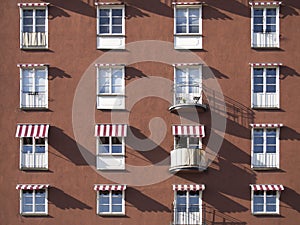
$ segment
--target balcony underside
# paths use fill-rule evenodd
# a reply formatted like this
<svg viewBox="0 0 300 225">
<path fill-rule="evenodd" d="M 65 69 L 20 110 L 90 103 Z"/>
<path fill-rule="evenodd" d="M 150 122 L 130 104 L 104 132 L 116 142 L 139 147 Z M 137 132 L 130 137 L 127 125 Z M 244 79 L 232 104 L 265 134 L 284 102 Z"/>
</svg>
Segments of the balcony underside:
<svg viewBox="0 0 300 225">
<path fill-rule="evenodd" d="M 183 172 L 199 172 L 203 171 L 207 169 L 205 166 L 202 167 L 198 165 L 181 165 L 183 166 L 172 167 L 168 170 L 172 173 Z"/>
<path fill-rule="evenodd" d="M 172 105 L 173 106 L 169 107 L 169 111 L 171 112 L 182 111 L 192 111 L 197 110 L 199 112 L 205 112 L 207 109 L 207 105 L 203 104 L 189 104 L 184 103 L 180 104 Z"/>
</svg>

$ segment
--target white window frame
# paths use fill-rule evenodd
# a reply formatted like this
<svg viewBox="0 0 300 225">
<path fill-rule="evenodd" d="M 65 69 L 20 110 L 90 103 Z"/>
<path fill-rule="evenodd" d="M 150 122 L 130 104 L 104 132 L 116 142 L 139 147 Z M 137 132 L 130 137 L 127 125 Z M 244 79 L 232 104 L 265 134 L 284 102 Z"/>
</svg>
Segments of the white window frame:
<svg viewBox="0 0 300 225">
<path fill-rule="evenodd" d="M 125 5 L 108 5 L 110 6 L 104 5 L 98 5 L 97 8 L 97 21 L 96 25 L 97 37 L 97 49 L 125 49 Z M 112 33 L 112 9 L 122 9 L 122 32 L 120 33 Z M 100 9 L 109 9 L 110 11 L 110 23 L 109 27 L 110 31 L 109 33 L 100 33 L 100 12 L 99 14 Z"/>
<path fill-rule="evenodd" d="M 202 49 L 202 4 L 198 4 L 200 5 L 175 5 L 174 10 L 174 48 L 177 49 Z M 191 33 L 187 31 L 189 30 L 189 18 L 187 15 L 186 31 L 188 32 L 183 33 L 177 33 L 176 25 L 177 19 L 177 10 L 179 9 L 187 9 L 188 12 L 190 8 L 191 9 L 199 9 L 199 32 L 195 33 Z"/>
<path fill-rule="evenodd" d="M 36 66 L 24 67 L 20 66 L 20 108 L 23 109 L 38 109 L 43 108 L 47 109 L 48 107 L 48 90 L 49 92 L 48 85 L 49 81 L 48 80 L 48 66 Z M 37 97 L 39 97 L 38 91 L 37 93 L 34 89 L 33 93 L 32 94 L 28 93 L 27 94 L 23 92 L 23 72 L 26 70 L 32 70 L 34 71 L 33 84 L 32 83 L 33 89 L 37 88 L 36 87 L 35 79 L 36 75 L 36 70 L 45 70 L 46 77 L 45 78 L 45 91 L 43 99 L 44 104 L 38 105 L 40 104 L 36 103 L 32 105 L 28 105 L 24 103 L 24 106 L 23 103 L 23 97 L 26 98 L 26 96 L 30 97 L 30 94 L 33 99 L 31 100 L 35 102 Z"/>
<path fill-rule="evenodd" d="M 251 92 L 252 90 L 251 99 L 251 104 L 252 108 L 260 108 L 264 109 L 271 108 L 280 108 L 280 78 L 279 80 L 280 72 L 280 67 L 278 66 L 251 66 Z M 276 92 L 266 92 L 267 82 L 267 75 L 266 73 L 267 69 L 276 69 Z M 254 70 L 257 69 L 263 69 L 263 92 L 259 92 L 255 93 L 254 90 Z"/>
<path fill-rule="evenodd" d="M 174 104 L 173 102 L 174 105 L 181 104 L 202 104 L 202 82 L 203 84 L 202 75 L 202 65 L 186 66 L 176 66 L 175 64 L 174 69 Z M 189 93 L 189 89 L 190 87 L 189 83 L 190 75 L 190 70 L 193 69 L 198 69 L 199 73 L 199 84 L 197 84 L 199 89 L 199 93 Z M 186 87 L 186 93 L 177 93 L 177 85 L 178 87 L 177 80 L 177 70 L 181 70 L 184 71 L 186 78 L 187 83 L 182 85 Z M 190 97 L 193 96 L 193 98 L 191 101 Z M 194 98 L 198 98 L 198 100 L 194 100 Z M 185 94 L 187 97 L 186 99 L 184 96 Z M 182 95 L 182 97 L 181 97 L 177 95 Z"/>
<path fill-rule="evenodd" d="M 32 137 L 21 137 L 20 140 L 20 161 L 19 168 L 22 170 L 43 170 L 48 169 L 48 138 L 46 137 L 44 137 L 45 143 L 45 153 L 36 153 L 36 139 L 38 138 Z M 34 167 L 30 167 L 24 166 L 22 165 L 23 159 L 23 158 L 26 153 L 23 153 L 23 138 L 32 138 L 32 153 L 31 153 L 35 161 L 36 154 L 44 154 L 44 158 L 46 166 L 42 167 L 38 167 L 35 162 L 34 165 Z"/>
<path fill-rule="evenodd" d="M 20 13 L 20 48 L 23 49 L 48 49 L 48 6 L 21 6 L 23 7 L 19 7 Z M 23 41 L 23 10 L 33 10 L 33 29 L 35 29 L 35 21 L 36 15 L 35 17 L 36 10 L 45 10 L 45 29 L 46 45 L 44 46 L 38 46 L 40 45 L 32 46 L 24 46 Z M 31 33 L 35 33 L 34 31 Z"/>
<path fill-rule="evenodd" d="M 198 190 L 194 192 L 199 192 L 199 205 L 200 223 L 196 221 L 194 221 L 194 223 L 191 220 L 190 222 L 190 218 L 188 215 L 188 223 L 181 223 L 181 221 L 178 221 L 177 214 L 179 213 L 181 213 L 176 210 L 177 208 L 177 192 L 182 191 L 182 192 L 186 192 L 186 212 L 181 212 L 187 214 L 192 213 L 194 213 L 189 211 L 189 196 L 191 191 L 194 191 L 192 190 L 178 190 L 174 191 L 174 216 L 173 220 L 174 224 L 196 224 L 202 224 L 203 219 L 202 204 L 202 194 L 203 190 Z"/>
<path fill-rule="evenodd" d="M 45 189 L 33 190 L 20 190 L 20 214 L 26 216 L 44 216 L 48 215 L 48 190 L 46 187 Z M 45 212 L 35 212 L 35 208 L 36 206 L 35 201 L 35 197 L 36 191 L 41 191 L 39 190 L 44 190 L 45 192 Z M 33 191 L 32 195 L 33 201 L 33 212 L 23 212 L 22 205 L 23 207 L 23 191 Z"/>
<path fill-rule="evenodd" d="M 252 6 L 251 9 L 251 47 L 256 48 L 279 48 L 280 46 L 280 41 L 279 37 L 280 31 L 280 24 L 279 15 L 280 7 L 278 6 Z M 266 24 L 267 26 L 266 19 L 266 13 L 267 9 L 276 9 L 276 32 L 267 32 L 266 29 Z M 263 32 L 254 32 L 254 9 L 263 9 Z M 255 33 L 260 34 L 262 35 L 263 41 L 259 41 L 263 43 L 257 44 L 259 43 L 254 43 L 255 41 L 254 35 Z M 267 40 L 274 38 L 275 38 L 276 41 L 275 44 L 269 44 Z M 273 33 L 273 37 L 269 36 L 268 38 L 268 35 L 272 35 Z"/>
<path fill-rule="evenodd" d="M 98 191 L 97 192 L 97 202 L 96 200 L 97 208 L 97 214 L 103 216 L 121 216 L 125 215 L 125 190 L 119 191 L 117 192 L 122 192 L 122 212 L 112 212 L 112 192 L 114 192 L 114 190 L 111 190 L 107 191 L 107 192 L 109 192 L 109 212 L 100 212 L 100 201 L 99 203 L 100 197 L 100 192 L 106 192 L 106 191 L 104 191 L 100 190 Z"/>
<path fill-rule="evenodd" d="M 280 191 L 275 191 L 276 193 L 276 212 L 270 212 L 266 211 L 266 205 L 267 207 L 266 200 L 266 195 L 267 191 L 265 190 L 260 190 L 264 192 L 264 202 L 263 204 L 264 210 L 260 212 L 255 212 L 254 209 L 254 193 L 257 191 L 253 190 L 251 192 L 251 211 L 253 215 L 279 215 L 280 213 Z"/>
<path fill-rule="evenodd" d="M 97 94 L 96 92 L 97 98 L 97 109 L 125 109 L 125 67 L 124 65 L 120 65 L 118 66 L 97 66 Z M 112 85 L 112 70 L 115 69 L 120 69 L 122 72 L 122 84 L 121 82 L 122 88 L 121 86 L 122 91 L 119 93 L 114 93 L 111 91 Z M 109 69 L 110 71 L 110 82 L 109 87 L 110 91 L 107 93 L 100 93 L 100 73 L 101 69 Z"/>
<path fill-rule="evenodd" d="M 125 154 L 125 137 L 99 137 L 98 135 L 97 140 L 97 154 L 100 155 L 120 155 L 124 156 Z M 119 138 L 117 139 L 121 140 L 122 146 L 122 153 L 112 153 L 112 146 L 113 146 L 112 142 L 112 138 Z M 101 153 L 99 152 L 100 148 L 100 138 L 109 138 L 109 153 Z"/>
<path fill-rule="evenodd" d="M 251 131 L 252 136 L 251 141 L 251 167 L 254 169 L 272 169 L 276 168 L 279 169 L 280 155 L 280 128 L 252 128 L 252 133 Z M 267 147 L 266 142 L 267 134 L 267 130 L 276 130 L 276 153 L 267 153 L 266 150 Z M 254 153 L 254 131 L 257 130 L 263 130 L 263 153 Z M 261 163 L 260 166 L 254 165 L 255 157 L 256 159 L 255 154 L 259 154 L 263 156 L 264 163 Z M 276 161 L 270 165 L 267 165 L 266 161 L 271 161 L 268 156 L 271 156 L 274 155 L 272 158 Z M 274 158 L 275 156 L 275 160 Z"/>
</svg>

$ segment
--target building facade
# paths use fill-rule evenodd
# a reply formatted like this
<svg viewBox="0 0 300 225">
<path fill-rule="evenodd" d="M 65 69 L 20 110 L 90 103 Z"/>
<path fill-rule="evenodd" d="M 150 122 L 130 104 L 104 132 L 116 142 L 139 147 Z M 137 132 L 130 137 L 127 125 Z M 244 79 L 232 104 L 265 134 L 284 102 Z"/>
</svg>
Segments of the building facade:
<svg viewBox="0 0 300 225">
<path fill-rule="evenodd" d="M 231 0 L 227 2 L 208 0 L 204 2 L 160 0 L 144 1 L 135 0 L 115 1 L 71 0 L 27 1 L 3 0 L 1 10 L 1 37 L 0 73 L 1 85 L 1 132 L 4 138 L 0 145 L 1 201 L 4 206 L 0 213 L 1 224 L 158 224 L 188 225 L 233 224 L 297 225 L 300 221 L 300 183 L 299 179 L 300 161 L 297 150 L 300 138 L 300 108 L 298 103 L 300 32 L 299 21 L 300 5 L 297 0 L 265 1 Z"/>
</svg>

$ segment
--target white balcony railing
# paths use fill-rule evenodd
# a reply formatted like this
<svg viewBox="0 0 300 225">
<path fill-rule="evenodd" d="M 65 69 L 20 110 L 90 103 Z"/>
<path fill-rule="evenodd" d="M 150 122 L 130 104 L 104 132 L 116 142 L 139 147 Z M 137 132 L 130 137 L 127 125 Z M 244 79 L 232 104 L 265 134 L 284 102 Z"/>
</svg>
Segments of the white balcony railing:
<svg viewBox="0 0 300 225">
<path fill-rule="evenodd" d="M 173 221 L 173 225 L 202 225 L 202 209 L 198 208 L 190 208 L 186 211 L 182 212 L 181 210 L 177 210 L 175 206 L 174 210 Z"/>
<path fill-rule="evenodd" d="M 277 32 L 265 33 L 257 33 L 253 32 L 252 43 L 252 47 L 257 48 L 278 48 L 279 46 L 279 36 Z"/>
<path fill-rule="evenodd" d="M 21 153 L 21 168 L 24 169 L 47 169 L 48 167 L 48 161 L 47 154 L 45 153 Z"/>
<path fill-rule="evenodd" d="M 182 169 L 196 169 L 200 170 L 200 169 L 205 167 L 205 151 L 203 150 L 197 149 L 183 148 L 179 148 L 171 151 L 171 162 L 170 171 L 174 171 Z"/>
<path fill-rule="evenodd" d="M 25 92 L 21 93 L 21 108 L 47 108 L 48 106 L 48 104 L 47 93 L 43 92 L 26 92 L 24 93 Z"/>
<path fill-rule="evenodd" d="M 253 93 L 253 100 L 252 106 L 255 108 L 279 108 L 279 94 L 277 93 Z"/>
<path fill-rule="evenodd" d="M 201 98 L 200 94 L 190 93 L 192 94 L 182 93 L 175 93 L 175 105 L 178 104 L 189 104 L 193 105 L 198 104 L 202 104 L 202 96 Z"/>
<path fill-rule="evenodd" d="M 47 48 L 47 33 L 45 32 L 34 32 L 30 33 L 26 32 L 23 32 L 21 36 L 22 40 L 21 41 L 21 47 L 24 48 Z"/>
<path fill-rule="evenodd" d="M 255 168 L 279 168 L 279 163 L 278 154 L 274 153 L 253 153 L 252 162 L 252 167 Z"/>
</svg>

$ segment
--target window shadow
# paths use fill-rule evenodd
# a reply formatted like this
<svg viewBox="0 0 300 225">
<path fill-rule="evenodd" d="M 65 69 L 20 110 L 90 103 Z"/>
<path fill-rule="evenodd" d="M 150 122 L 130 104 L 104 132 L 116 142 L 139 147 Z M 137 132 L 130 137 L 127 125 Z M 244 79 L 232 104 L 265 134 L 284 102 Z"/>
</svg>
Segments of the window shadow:
<svg viewBox="0 0 300 225">
<path fill-rule="evenodd" d="M 92 165 L 89 163 L 94 162 L 94 166 L 95 166 L 96 160 L 96 156 L 82 146 L 80 146 L 79 145 L 80 149 L 79 151 L 78 144 L 74 139 L 73 139 L 63 132 L 63 130 L 55 126 L 51 126 L 49 130 L 49 145 L 52 147 L 64 156 L 70 161 L 76 165 L 81 165 L 79 166 L 88 165 Z M 52 153 L 57 157 L 62 157 L 58 155 L 54 153 Z M 83 157 L 83 153 L 84 155 L 86 157 Z M 51 152 L 48 153 L 51 154 Z"/>
<path fill-rule="evenodd" d="M 280 69 L 280 79 L 283 80 L 287 78 L 288 77 L 300 77 L 300 74 L 294 69 L 287 66 L 281 66 Z"/>
<path fill-rule="evenodd" d="M 126 66 L 125 69 L 125 80 L 130 80 L 134 78 L 139 78 L 148 77 L 147 75 L 142 72 L 142 71 L 135 68 L 131 66 Z"/>
<path fill-rule="evenodd" d="M 56 67 L 49 67 L 49 80 L 54 80 L 56 78 L 71 78 L 71 75 L 68 74 L 63 70 Z"/>
<path fill-rule="evenodd" d="M 220 20 L 232 20 L 232 18 L 223 13 L 217 9 L 209 5 L 205 5 L 203 12 L 203 20 L 213 20 L 211 19 Z"/>
<path fill-rule="evenodd" d="M 61 190 L 55 187 L 51 187 L 49 191 L 49 196 L 48 198 L 50 203 L 54 204 L 57 207 L 64 210 L 67 209 L 75 209 L 86 210 L 90 210 L 93 208 L 88 205 L 75 198 Z"/>
<path fill-rule="evenodd" d="M 281 201 L 290 206 L 291 209 L 296 210 L 299 214 L 300 212 L 300 194 L 294 190 L 288 187 L 284 186 L 284 192 L 283 190 L 280 197 L 280 201 Z M 280 206 L 283 207 L 285 206 Z"/>
<path fill-rule="evenodd" d="M 131 204 L 139 210 L 143 212 L 171 212 L 171 210 L 167 207 L 159 202 L 148 196 L 144 194 L 140 191 L 136 189 L 132 188 L 128 188 L 126 191 L 126 201 Z"/>
<path fill-rule="evenodd" d="M 217 78 L 220 79 L 229 79 L 229 77 L 217 69 L 212 67 L 205 66 L 204 65 L 202 69 L 203 79 Z"/>
<path fill-rule="evenodd" d="M 84 0 L 86 1 L 80 0 L 65 1 L 57 0 L 42 0 L 45 2 L 50 3 L 49 12 L 50 18 L 54 19 L 54 18 L 63 16 L 67 17 L 71 16 L 68 13 L 61 9 L 63 9 L 68 10 L 79 14 L 94 18 L 96 18 L 96 8 L 94 5 L 94 1 L 92 0 Z M 52 7 L 56 7 L 52 10 L 51 9 Z"/>
<path fill-rule="evenodd" d="M 299 14 L 295 8 L 298 8 L 299 10 L 300 6 L 299 1 L 295 0 L 285 0 L 283 4 L 280 9 L 280 14 L 283 16 L 280 18 L 284 18 L 288 16 L 299 16 Z"/>
<path fill-rule="evenodd" d="M 251 14 L 250 12 L 250 8 L 248 4 L 248 0 L 231 0 L 225 3 L 223 1 L 219 1 L 210 0 L 206 1 L 207 4 L 219 9 L 241 16 L 245 17 L 250 18 Z"/>
<path fill-rule="evenodd" d="M 146 13 L 142 11 L 136 7 L 132 5 L 128 5 L 127 7 L 126 5 L 126 19 L 129 19 L 139 17 L 149 17 L 149 14 Z"/>
<path fill-rule="evenodd" d="M 300 140 L 300 133 L 297 131 L 289 127 L 285 126 L 284 127 L 284 123 L 283 126 L 280 130 L 280 139 L 283 140 Z"/>
</svg>

